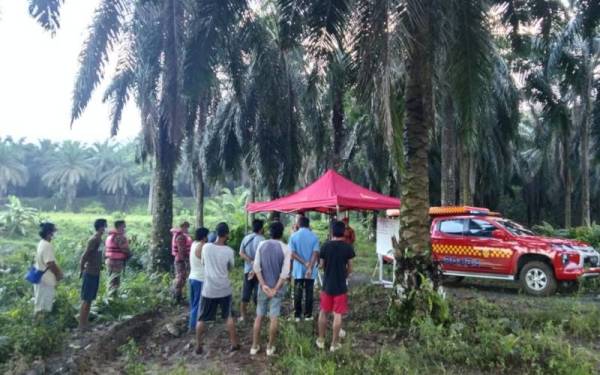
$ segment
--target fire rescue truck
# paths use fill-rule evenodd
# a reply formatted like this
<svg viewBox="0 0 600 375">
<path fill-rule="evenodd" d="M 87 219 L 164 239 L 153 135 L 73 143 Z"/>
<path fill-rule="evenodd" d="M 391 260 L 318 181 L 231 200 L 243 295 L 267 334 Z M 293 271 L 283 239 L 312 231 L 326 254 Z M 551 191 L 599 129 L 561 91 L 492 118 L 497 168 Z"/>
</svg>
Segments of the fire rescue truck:
<svg viewBox="0 0 600 375">
<path fill-rule="evenodd" d="M 443 275 L 460 279 L 465 277 L 519 282 L 525 292 L 532 295 L 543 296 L 553 294 L 559 285 L 570 288 L 576 285 L 581 278 L 600 276 L 600 254 L 590 245 L 581 241 L 541 236 L 537 235 L 523 226 L 485 208 L 473 207 L 453 207 L 434 207 L 430 208 L 431 224 L 431 240 L 433 259 L 441 263 Z"/>
</svg>

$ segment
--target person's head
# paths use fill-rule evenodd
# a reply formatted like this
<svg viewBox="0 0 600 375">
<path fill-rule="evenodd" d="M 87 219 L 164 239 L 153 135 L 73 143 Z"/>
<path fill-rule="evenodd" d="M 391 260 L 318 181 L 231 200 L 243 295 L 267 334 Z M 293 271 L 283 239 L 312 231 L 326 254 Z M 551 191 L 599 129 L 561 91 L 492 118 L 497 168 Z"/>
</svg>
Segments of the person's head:
<svg viewBox="0 0 600 375">
<path fill-rule="evenodd" d="M 344 236 L 345 229 L 346 227 L 343 221 L 334 221 L 331 226 L 332 233 L 333 237 L 335 237 L 339 238 Z"/>
<path fill-rule="evenodd" d="M 195 239 L 196 241 L 200 241 L 207 242 L 209 232 L 207 228 L 201 227 L 199 228 L 197 228 L 195 232 Z"/>
<path fill-rule="evenodd" d="M 283 237 L 284 227 L 284 225 L 280 222 L 272 222 L 269 227 L 269 232 L 271 239 L 279 240 Z"/>
<path fill-rule="evenodd" d="M 258 219 L 254 219 L 252 222 L 252 228 L 253 232 L 258 234 L 259 233 L 263 230 L 264 222 L 263 220 Z"/>
<path fill-rule="evenodd" d="M 182 224 L 181 222 L 180 228 L 183 233 L 187 233 L 189 232 L 190 224 L 189 222 L 185 221 Z"/>
<path fill-rule="evenodd" d="M 301 228 L 308 228 L 310 224 L 310 221 L 308 217 L 303 216 L 299 218 L 298 219 L 298 226 Z"/>
<path fill-rule="evenodd" d="M 229 236 L 229 229 L 228 225 L 224 222 L 220 222 L 222 223 L 217 224 L 216 229 L 217 241 L 222 240 L 227 240 Z"/>
<path fill-rule="evenodd" d="M 116 222 L 115 220 L 114 226 L 117 232 L 122 233 L 124 233 L 126 228 L 126 222 L 123 220 L 117 220 Z"/>
<path fill-rule="evenodd" d="M 51 241 L 56 231 L 56 227 L 53 223 L 49 222 L 44 222 L 40 224 L 40 228 L 39 235 L 42 239 L 49 241 Z"/>
<path fill-rule="evenodd" d="M 216 241 L 217 237 L 215 230 L 208 233 L 207 239 L 209 243 L 214 243 Z"/>
<path fill-rule="evenodd" d="M 101 235 L 103 234 L 108 226 L 107 220 L 105 219 L 96 219 L 94 223 L 94 228 L 97 233 Z"/>
</svg>

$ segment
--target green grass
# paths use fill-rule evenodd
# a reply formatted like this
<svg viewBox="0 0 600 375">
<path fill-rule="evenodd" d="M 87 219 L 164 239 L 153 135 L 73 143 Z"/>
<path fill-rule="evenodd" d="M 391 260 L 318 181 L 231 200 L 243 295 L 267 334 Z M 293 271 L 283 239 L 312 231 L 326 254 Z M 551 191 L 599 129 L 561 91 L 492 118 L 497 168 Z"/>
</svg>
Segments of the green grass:
<svg viewBox="0 0 600 375">
<path fill-rule="evenodd" d="M 428 320 L 413 322 L 407 331 L 389 323 L 387 309 L 390 290 L 370 285 L 350 289 L 351 312 L 344 324 L 349 335 L 340 351 L 333 354 L 318 350 L 314 344 L 315 334 L 313 325 L 282 322 L 278 345 L 278 356 L 271 361 L 269 369 L 274 373 L 315 374 L 360 374 L 383 373 L 412 374 L 509 373 L 558 374 L 598 374 L 600 364 L 595 352 L 599 349 L 600 313 L 597 302 L 583 301 L 579 295 L 532 298 L 518 294 L 492 297 L 450 299 L 451 319 L 447 324 L 437 325 Z M 8 359 L 30 360 L 36 356 L 46 356 L 61 348 L 70 328 L 75 327 L 80 285 L 77 271 L 79 256 L 91 231 L 91 224 L 98 214 L 46 213 L 45 217 L 55 222 L 60 229 L 54 242 L 59 264 L 65 269 L 66 279 L 59 287 L 55 311 L 43 322 L 32 321 L 31 287 L 22 277 L 33 256 L 38 239 L 32 234 L 26 238 L 0 238 L 0 371 L 7 370 Z M 99 298 L 92 309 L 95 321 L 118 320 L 169 303 L 170 275 L 145 272 L 148 259 L 148 238 L 150 231 L 150 218 L 145 215 L 103 215 L 111 220 L 123 217 L 128 221 L 128 234 L 136 239 L 133 243 L 135 255 L 124 277 L 121 290 L 122 298 L 110 303 L 105 299 L 105 279 L 101 283 Z M 358 243 L 356 247 L 355 272 L 370 275 L 376 262 L 375 244 L 366 240 L 366 230 L 357 224 Z M 123 347 L 123 355 L 131 357 L 130 366 L 124 370 L 129 373 L 140 373 L 147 369 L 135 360 L 135 347 Z M 242 281 L 242 261 L 238 258 L 236 268 L 232 274 L 235 302 L 239 301 Z M 327 221 L 313 220 L 313 228 L 322 240 L 326 237 Z M 183 363 L 170 370 L 182 374 L 189 373 Z M 470 295 L 477 297 L 482 293 L 469 291 Z M 164 369 L 151 369 L 159 374 Z"/>
</svg>

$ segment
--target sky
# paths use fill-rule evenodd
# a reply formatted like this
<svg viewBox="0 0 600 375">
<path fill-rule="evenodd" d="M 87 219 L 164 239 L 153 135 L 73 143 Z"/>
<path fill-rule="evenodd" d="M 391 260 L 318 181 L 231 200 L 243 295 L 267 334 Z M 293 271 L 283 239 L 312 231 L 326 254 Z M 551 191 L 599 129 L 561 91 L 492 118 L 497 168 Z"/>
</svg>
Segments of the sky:
<svg viewBox="0 0 600 375">
<path fill-rule="evenodd" d="M 82 117 L 70 127 L 71 100 L 78 64 L 78 56 L 87 35 L 87 29 L 92 20 L 93 12 L 100 0 L 66 0 L 61 13 L 61 27 L 54 37 L 43 29 L 28 14 L 28 2 L 24 0 L 0 0 L 0 137 L 11 136 L 15 138 L 25 137 L 30 141 L 47 138 L 55 141 L 68 140 L 75 140 L 89 143 L 106 140 L 110 135 L 110 106 L 101 102 L 103 92 L 114 72 L 117 52 L 112 52 L 111 63 L 106 67 L 104 81 L 96 90 Z M 126 107 L 117 140 L 122 141 L 129 140 L 138 134 L 140 127 L 140 118 L 135 106 L 132 102 Z"/>
</svg>

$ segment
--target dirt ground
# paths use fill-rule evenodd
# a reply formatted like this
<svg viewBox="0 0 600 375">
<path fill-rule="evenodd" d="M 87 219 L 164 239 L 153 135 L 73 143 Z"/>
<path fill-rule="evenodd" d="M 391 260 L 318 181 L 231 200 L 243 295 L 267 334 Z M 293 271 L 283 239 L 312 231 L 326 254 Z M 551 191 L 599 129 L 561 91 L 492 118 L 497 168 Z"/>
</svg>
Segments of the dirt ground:
<svg viewBox="0 0 600 375">
<path fill-rule="evenodd" d="M 73 332 L 66 349 L 44 361 L 37 361 L 32 364 L 28 374 L 123 374 L 129 358 L 118 350 L 133 338 L 141 351 L 136 360 L 144 364 L 144 369 L 150 373 L 162 374 L 184 368 L 190 373 L 211 372 L 233 374 L 265 374 L 272 373 L 274 369 L 269 358 L 262 352 L 255 357 L 248 355 L 251 344 L 251 321 L 236 324 L 237 332 L 240 338 L 242 349 L 234 353 L 229 353 L 229 340 L 222 322 L 218 322 L 209 326 L 205 340 L 205 353 L 199 356 L 194 353 L 195 335 L 187 331 L 187 307 L 183 306 L 173 307 L 169 306 L 161 310 L 145 313 L 117 323 L 94 325 L 92 330 L 84 333 Z M 445 287 L 449 298 L 463 300 L 484 298 L 493 303 L 503 303 L 518 308 L 531 308 L 543 306 L 544 299 L 531 299 L 521 295 L 514 284 L 485 283 L 465 281 L 459 283 L 450 284 Z M 385 291 L 368 301 L 354 301 L 354 306 L 345 323 L 348 330 L 365 320 L 370 306 L 378 305 L 385 306 Z M 377 333 L 366 336 L 355 335 L 352 346 L 357 346 L 363 351 L 376 353 L 380 346 L 395 341 L 395 336 Z M 580 301 L 592 303 L 600 303 L 599 296 L 592 294 L 575 297 Z M 351 281 L 351 285 L 368 283 L 368 277 L 358 275 Z M 289 316 L 291 312 L 291 301 L 287 300 L 283 308 L 283 317 Z M 312 324 L 316 334 L 316 320 L 311 323 L 305 322 L 299 324 Z M 315 301 L 315 311 L 318 311 L 318 297 Z M 573 298 L 560 296 L 551 298 Z"/>
</svg>

